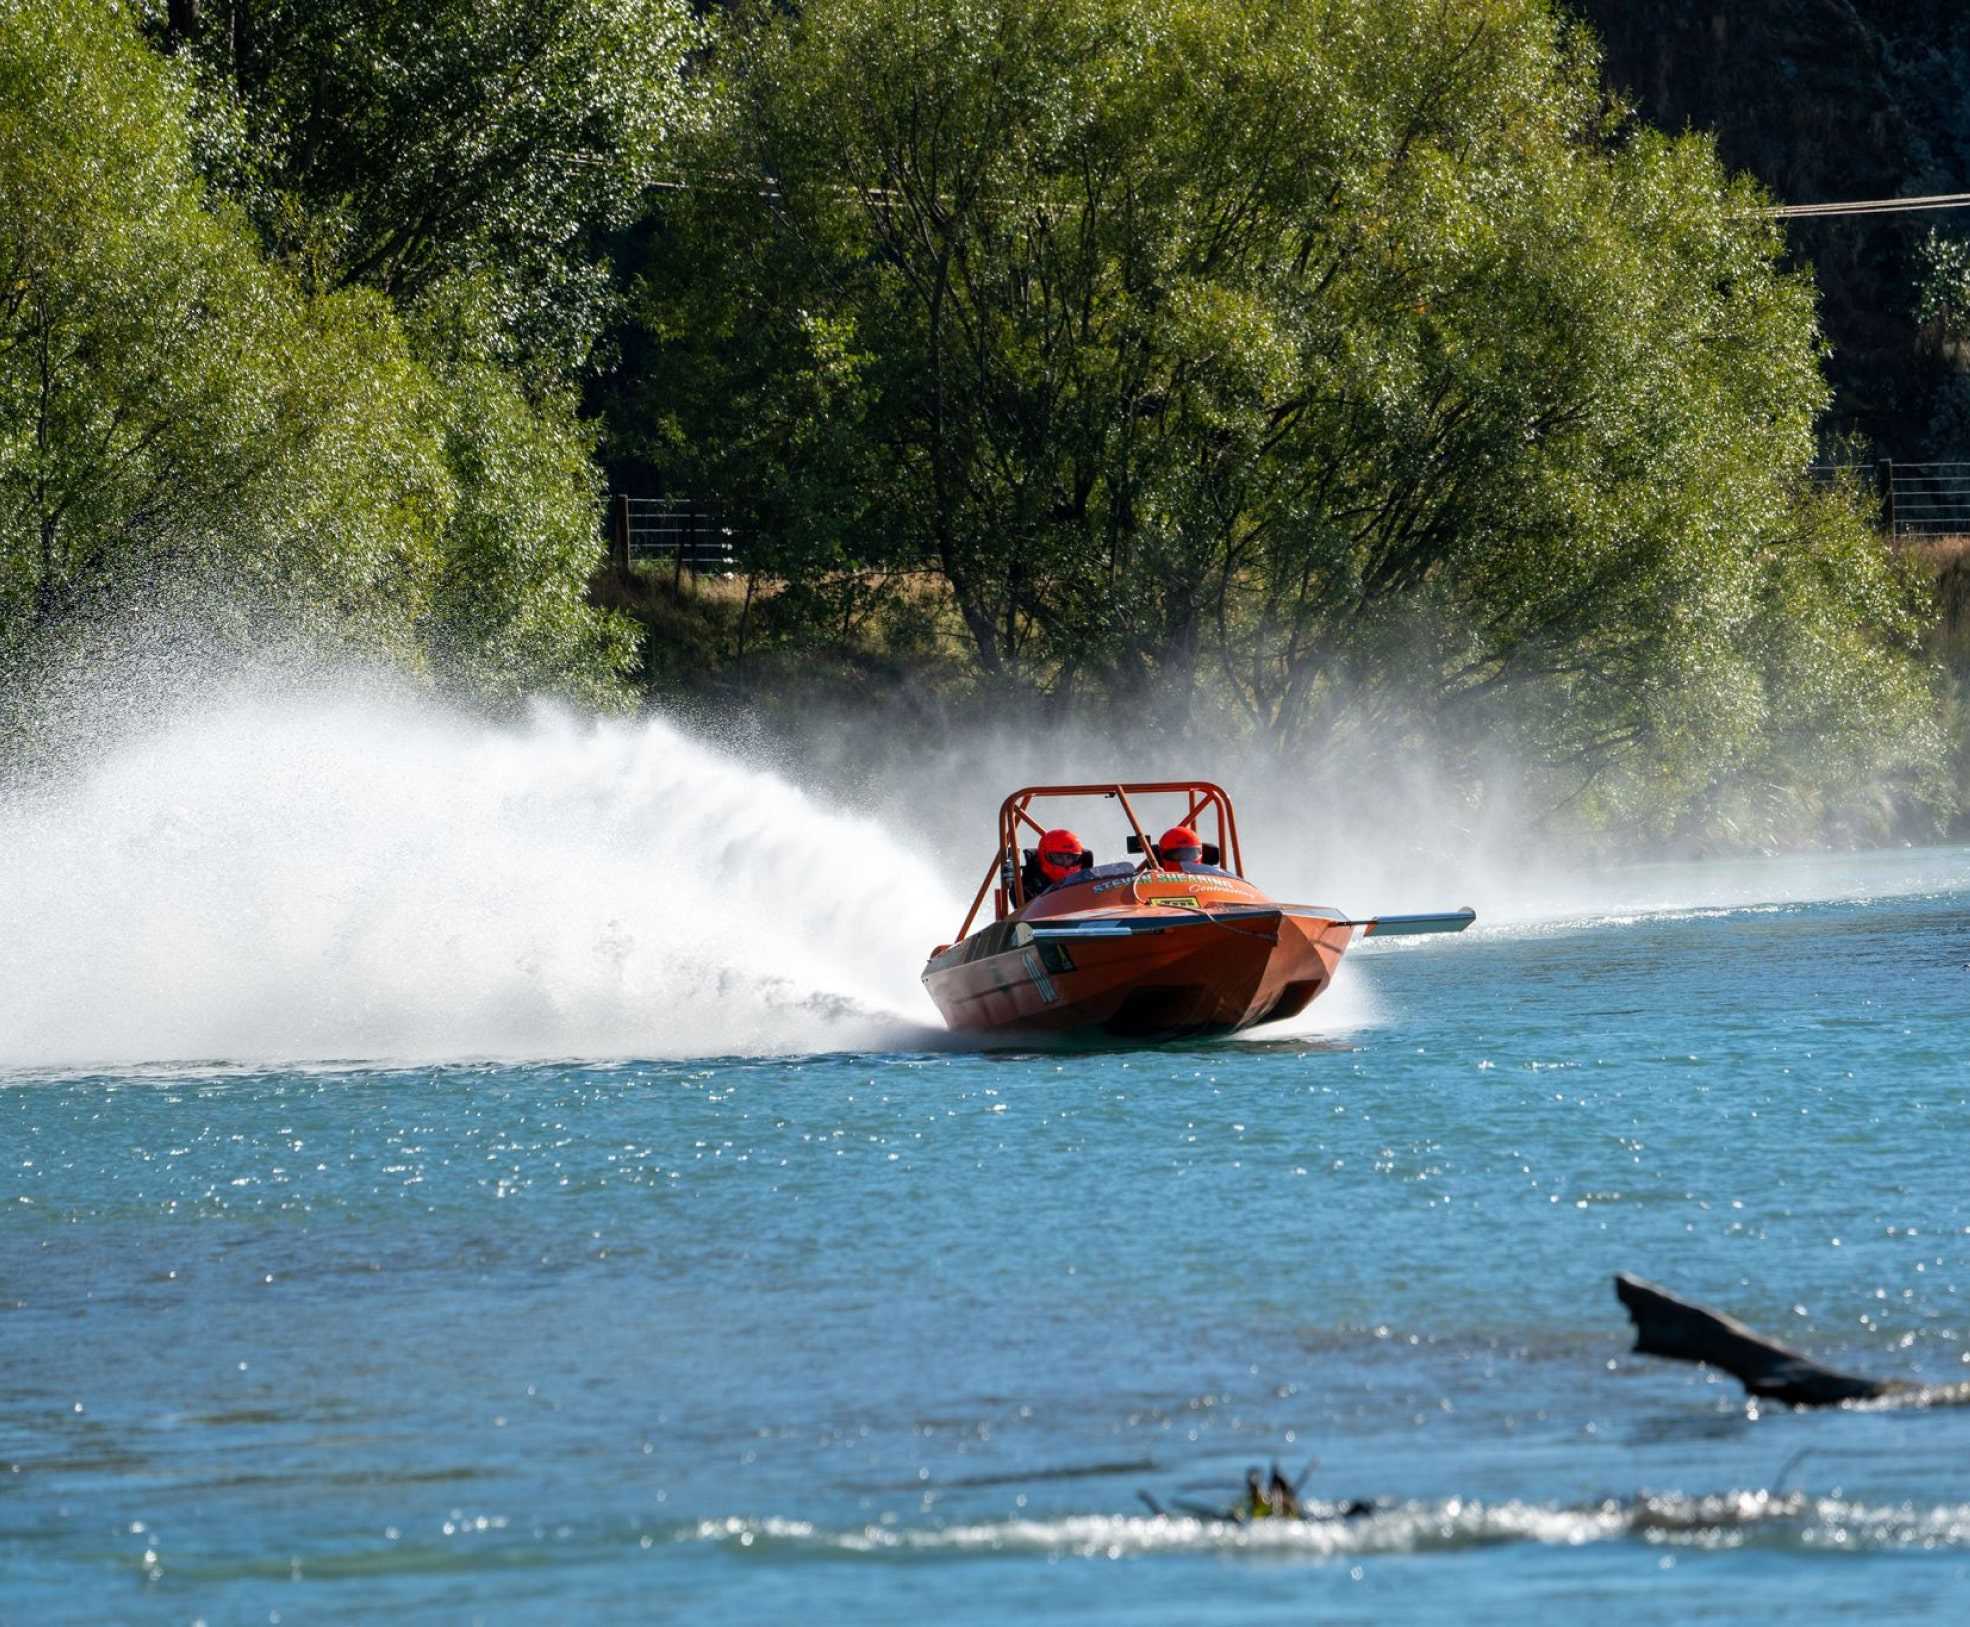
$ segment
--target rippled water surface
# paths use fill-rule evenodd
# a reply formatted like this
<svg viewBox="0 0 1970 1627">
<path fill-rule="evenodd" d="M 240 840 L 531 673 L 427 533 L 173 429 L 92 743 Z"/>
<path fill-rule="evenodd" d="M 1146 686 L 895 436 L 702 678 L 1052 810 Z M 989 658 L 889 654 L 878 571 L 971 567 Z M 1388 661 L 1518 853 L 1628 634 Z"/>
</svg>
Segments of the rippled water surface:
<svg viewBox="0 0 1970 1627">
<path fill-rule="evenodd" d="M 1596 911 L 1357 951 L 1323 1028 L 1280 1040 L 1082 1054 L 884 1052 L 602 1064 L 15 1069 L 0 1082 L 0 1611 L 8 1621 L 581 1620 L 1495 1620 L 1731 1621 L 1955 1616 L 1970 1599 L 1970 1410 L 1754 1414 L 1728 1380 L 1631 1356 L 1609 1276 L 1626 1268 L 1721 1307 L 1838 1364 L 1885 1376 L 1954 1380 L 1970 1361 L 1970 857 L 1938 851 L 1631 872 L 1604 885 Z M 1313 1496 L 1376 1502 L 1363 1517 L 1251 1528 L 1150 1514 L 1143 1501 L 1228 1501 L 1247 1465 L 1315 1459 Z"/>
</svg>

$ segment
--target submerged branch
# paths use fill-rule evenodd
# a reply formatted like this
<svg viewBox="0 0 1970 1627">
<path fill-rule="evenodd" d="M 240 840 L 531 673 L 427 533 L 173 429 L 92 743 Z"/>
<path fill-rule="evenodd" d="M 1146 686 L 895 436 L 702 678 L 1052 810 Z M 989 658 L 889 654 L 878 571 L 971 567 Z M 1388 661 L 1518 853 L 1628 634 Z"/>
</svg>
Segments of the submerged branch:
<svg viewBox="0 0 1970 1627">
<path fill-rule="evenodd" d="M 1615 1276 L 1615 1291 L 1637 1329 L 1635 1353 L 1708 1365 L 1737 1378 L 1751 1397 L 1800 1407 L 1872 1402 L 1906 1405 L 1970 1405 L 1970 1384 L 1927 1387 L 1902 1381 L 1881 1381 L 1838 1372 L 1759 1334 L 1731 1317 L 1684 1300 L 1623 1272 Z"/>
</svg>

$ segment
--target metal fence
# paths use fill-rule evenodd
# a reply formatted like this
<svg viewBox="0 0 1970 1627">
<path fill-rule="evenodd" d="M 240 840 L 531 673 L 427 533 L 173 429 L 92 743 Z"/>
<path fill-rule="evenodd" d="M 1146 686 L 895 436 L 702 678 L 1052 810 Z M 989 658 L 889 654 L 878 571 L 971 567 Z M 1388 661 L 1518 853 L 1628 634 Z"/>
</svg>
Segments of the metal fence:
<svg viewBox="0 0 1970 1627">
<path fill-rule="evenodd" d="M 695 573 L 724 573 L 743 568 L 746 534 L 729 525 L 719 512 L 690 497 L 641 498 L 616 493 L 610 498 L 609 515 L 613 562 L 625 571 L 638 562 L 653 561 L 670 566 L 675 577 L 687 569 Z"/>
<path fill-rule="evenodd" d="M 1970 463 L 1954 462 L 1905 463 L 1886 460 L 1874 464 L 1810 466 L 1809 473 L 1814 479 L 1830 482 L 1845 476 L 1873 486 L 1881 498 L 1883 524 L 1890 536 L 1928 536 L 1970 534 Z"/>
<path fill-rule="evenodd" d="M 607 522 L 615 565 L 626 571 L 638 563 L 668 564 L 677 580 L 684 572 L 721 574 L 745 569 L 749 534 L 728 524 L 720 512 L 693 497 L 644 498 L 615 493 L 610 497 Z M 1847 477 L 1873 487 L 1881 497 L 1883 526 L 1891 537 L 1970 535 L 1970 462 L 1900 462 L 1885 460 L 1870 464 L 1822 464 L 1809 466 L 1810 478 L 1830 483 Z"/>
</svg>

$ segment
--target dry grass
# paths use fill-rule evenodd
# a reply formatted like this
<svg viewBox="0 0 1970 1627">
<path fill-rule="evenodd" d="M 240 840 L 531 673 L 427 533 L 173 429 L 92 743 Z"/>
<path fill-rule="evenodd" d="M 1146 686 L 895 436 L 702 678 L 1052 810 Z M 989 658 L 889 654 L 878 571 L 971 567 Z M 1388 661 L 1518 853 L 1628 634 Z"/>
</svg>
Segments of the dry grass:
<svg viewBox="0 0 1970 1627">
<path fill-rule="evenodd" d="M 666 562 L 639 560 L 632 566 L 631 575 L 642 592 L 668 591 L 675 581 L 684 595 L 714 602 L 743 603 L 749 578 L 744 570 L 695 572 L 687 566 L 680 575 Z M 926 568 L 921 570 L 865 573 L 861 579 L 885 583 L 900 591 L 905 598 L 918 602 L 951 600 L 951 591 L 939 572 Z M 755 600 L 764 600 L 777 594 L 785 584 L 778 576 L 762 575 L 756 583 Z"/>
<path fill-rule="evenodd" d="M 1962 567 L 1970 557 L 1970 533 L 1952 533 L 1897 539 L 1902 551 L 1934 572 L 1939 577 L 1953 569 Z"/>
<path fill-rule="evenodd" d="M 746 596 L 747 576 L 743 571 L 697 572 L 687 567 L 680 575 L 669 562 L 639 560 L 632 566 L 631 577 L 644 595 L 654 592 L 668 593 L 675 581 L 684 595 L 715 603 L 742 604 Z M 765 597 L 778 590 L 777 582 L 762 579 L 757 596 Z"/>
<path fill-rule="evenodd" d="M 1960 676 L 1970 675 L 1970 534 L 1957 533 L 1921 537 L 1902 542 L 1903 551 L 1931 575 L 1938 618 L 1930 643 L 1931 652 Z"/>
<path fill-rule="evenodd" d="M 774 575 L 751 578 L 744 572 L 676 572 L 667 562 L 639 563 L 627 573 L 606 566 L 595 573 L 588 592 L 592 603 L 625 613 L 642 626 L 642 680 L 651 691 L 720 691 L 733 685 L 866 685 L 878 678 L 893 685 L 903 673 L 929 687 L 960 675 L 971 643 L 948 583 L 929 570 L 831 575 L 805 583 L 799 602 L 786 601 L 791 583 Z"/>
</svg>

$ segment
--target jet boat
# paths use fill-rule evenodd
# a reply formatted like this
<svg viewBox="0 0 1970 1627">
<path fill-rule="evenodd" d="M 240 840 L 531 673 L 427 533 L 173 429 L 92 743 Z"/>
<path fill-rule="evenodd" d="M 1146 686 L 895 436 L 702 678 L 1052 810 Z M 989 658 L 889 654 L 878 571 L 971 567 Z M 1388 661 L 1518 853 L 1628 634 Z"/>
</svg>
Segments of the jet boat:
<svg viewBox="0 0 1970 1627">
<path fill-rule="evenodd" d="M 1329 985 L 1344 954 L 1360 937 L 1459 932 L 1475 921 L 1475 911 L 1352 918 L 1323 906 L 1275 902 L 1246 878 L 1233 802 L 1220 786 L 1201 781 L 1034 786 L 1015 791 L 1000 807 L 997 848 L 954 943 L 935 948 L 922 974 L 925 987 L 952 1029 L 967 1032 L 1001 1031 L 1153 1039 L 1227 1034 L 1296 1016 Z M 1112 799 L 1127 822 L 1126 861 L 1099 865 L 1088 851 L 1065 881 L 1046 882 L 1022 836 L 1045 834 L 1033 805 L 1055 797 Z M 1201 843 L 1201 861 L 1177 861 L 1158 852 L 1137 812 L 1137 798 L 1183 798 L 1181 826 L 1215 830 L 1217 841 Z M 994 898 L 994 920 L 973 932 L 988 893 Z"/>
</svg>

